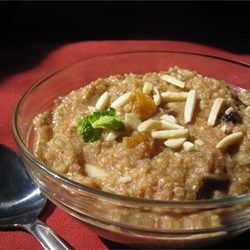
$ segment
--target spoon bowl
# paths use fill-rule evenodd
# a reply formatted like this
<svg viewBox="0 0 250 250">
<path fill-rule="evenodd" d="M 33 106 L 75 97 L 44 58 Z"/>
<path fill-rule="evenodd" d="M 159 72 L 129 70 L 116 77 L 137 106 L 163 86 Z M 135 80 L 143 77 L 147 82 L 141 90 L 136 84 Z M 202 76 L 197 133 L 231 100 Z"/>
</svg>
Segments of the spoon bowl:
<svg viewBox="0 0 250 250">
<path fill-rule="evenodd" d="M 0 191 L 0 228 L 13 227 L 19 227 L 28 231 L 34 235 L 45 249 L 69 249 L 69 247 L 50 229 L 43 223 L 37 217 L 43 209 L 46 203 L 46 199 L 27 173 L 20 157 L 12 150 L 0 144 Z"/>
<path fill-rule="evenodd" d="M 46 199 L 43 195 L 39 189 L 31 179 L 27 173 L 20 157 L 13 151 L 6 147 L 1 145 L 0 150 L 0 157 L 1 161 L 0 168 L 0 191 L 1 189 L 0 198 L 0 223 L 1 227 L 21 226 L 21 225 L 33 222 L 37 217 L 44 207 L 46 203 Z"/>
</svg>

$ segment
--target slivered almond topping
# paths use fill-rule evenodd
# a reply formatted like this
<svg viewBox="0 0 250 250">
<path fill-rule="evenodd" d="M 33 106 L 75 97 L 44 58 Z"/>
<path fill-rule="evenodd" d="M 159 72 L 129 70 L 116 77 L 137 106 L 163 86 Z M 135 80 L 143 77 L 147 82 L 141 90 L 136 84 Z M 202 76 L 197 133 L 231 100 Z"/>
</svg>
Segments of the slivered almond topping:
<svg viewBox="0 0 250 250">
<path fill-rule="evenodd" d="M 161 128 L 162 126 L 162 125 L 161 121 L 150 119 L 148 120 L 147 120 L 141 123 L 138 127 L 138 131 L 141 132 L 148 131 L 157 130 Z"/>
<path fill-rule="evenodd" d="M 231 107 L 225 110 L 225 114 L 228 115 L 233 111 L 234 111 L 233 107 Z"/>
<path fill-rule="evenodd" d="M 107 174 L 105 170 L 101 168 L 94 165 L 89 164 L 85 164 L 85 170 L 88 175 L 92 177 L 100 179 L 108 177 L 107 176 Z"/>
<path fill-rule="evenodd" d="M 125 113 L 125 125 L 126 125 L 130 128 L 134 130 L 137 130 L 138 126 L 141 124 L 141 121 L 136 114 L 132 113 Z"/>
<path fill-rule="evenodd" d="M 214 102 L 211 110 L 209 115 L 207 124 L 210 126 L 214 126 L 215 123 L 219 114 L 221 108 L 223 104 L 224 100 L 223 98 L 217 98 Z"/>
<path fill-rule="evenodd" d="M 216 146 L 217 149 L 224 148 L 233 144 L 235 144 L 235 143 L 240 141 L 243 137 L 243 133 L 241 132 L 236 132 L 234 133 L 229 135 L 222 139 Z"/>
<path fill-rule="evenodd" d="M 116 108 L 115 109 L 123 106 L 129 102 L 132 95 L 132 94 L 133 93 L 130 92 L 126 93 L 116 99 L 111 105 L 112 108 Z"/>
<path fill-rule="evenodd" d="M 151 92 L 153 88 L 153 85 L 149 82 L 145 82 L 143 88 L 143 93 L 149 95 Z"/>
<path fill-rule="evenodd" d="M 165 144 L 164 145 L 170 148 L 174 148 L 175 149 L 181 147 L 182 145 L 186 140 L 186 138 L 177 138 L 173 139 L 169 139 L 163 143 Z"/>
<path fill-rule="evenodd" d="M 114 141 L 119 135 L 119 133 L 115 131 L 111 131 L 111 133 L 110 131 L 105 139 L 105 141 Z"/>
<path fill-rule="evenodd" d="M 202 139 L 198 139 L 194 141 L 195 144 L 201 146 L 203 146 L 204 145 L 204 141 L 200 140 Z"/>
<path fill-rule="evenodd" d="M 183 143 L 183 149 L 188 152 L 192 151 L 193 149 L 194 151 L 194 147 L 195 148 L 193 143 L 187 141 Z"/>
<path fill-rule="evenodd" d="M 161 120 L 162 125 L 162 129 L 171 129 L 169 130 L 174 129 L 184 129 L 184 127 L 180 125 L 169 122 L 165 120 Z"/>
<path fill-rule="evenodd" d="M 225 133 L 227 129 L 227 124 L 223 124 L 221 127 L 221 130 Z"/>
<path fill-rule="evenodd" d="M 245 152 L 239 152 L 235 154 L 234 159 L 241 165 L 246 165 L 250 164 L 250 154 Z"/>
<path fill-rule="evenodd" d="M 132 181 L 133 179 L 131 176 L 127 175 L 125 176 L 123 176 L 119 178 L 119 181 L 123 183 L 128 183 Z"/>
<path fill-rule="evenodd" d="M 96 108 L 92 106 L 88 106 L 88 110 L 91 114 L 92 113 L 96 111 Z"/>
<path fill-rule="evenodd" d="M 184 113 L 184 122 L 187 123 L 191 122 L 195 108 L 196 102 L 196 91 L 194 90 L 190 90 L 188 93 L 188 94 L 185 106 Z"/>
<path fill-rule="evenodd" d="M 250 112 L 250 107 L 249 105 L 246 109 L 246 112 Z"/>
<path fill-rule="evenodd" d="M 185 86 L 185 82 L 179 80 L 171 76 L 167 75 L 163 75 L 159 77 L 161 78 L 161 79 L 165 81 L 181 88 L 184 88 Z"/>
<path fill-rule="evenodd" d="M 187 98 L 188 92 L 172 92 L 169 91 L 161 93 L 161 97 L 164 102 L 170 102 L 185 101 Z"/>
<path fill-rule="evenodd" d="M 107 91 L 103 93 L 99 98 L 95 106 L 96 109 L 98 110 L 102 110 L 106 109 L 109 103 L 110 97 L 109 93 Z"/>
<path fill-rule="evenodd" d="M 175 117 L 171 115 L 166 115 L 166 114 L 162 116 L 161 117 L 162 120 L 170 122 L 176 124 L 177 122 Z"/>
<path fill-rule="evenodd" d="M 188 134 L 188 129 L 179 129 L 177 130 L 165 130 L 155 131 L 151 132 L 151 136 L 156 139 L 166 139 L 175 138 L 186 137 Z"/>
<path fill-rule="evenodd" d="M 153 98 L 154 102 L 157 106 L 160 105 L 161 101 L 161 96 L 157 87 L 153 87 Z"/>
</svg>

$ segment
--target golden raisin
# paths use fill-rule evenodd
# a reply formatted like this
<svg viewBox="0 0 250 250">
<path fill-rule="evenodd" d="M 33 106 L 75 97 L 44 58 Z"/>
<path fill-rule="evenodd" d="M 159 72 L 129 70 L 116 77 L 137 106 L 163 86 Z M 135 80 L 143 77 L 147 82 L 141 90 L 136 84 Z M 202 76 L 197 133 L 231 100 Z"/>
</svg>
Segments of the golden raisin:
<svg viewBox="0 0 250 250">
<path fill-rule="evenodd" d="M 140 90 L 136 90 L 133 94 L 131 100 L 133 104 L 132 112 L 136 113 L 141 120 L 144 121 L 155 115 L 157 112 L 157 107 L 151 97 L 142 93 Z"/>
<path fill-rule="evenodd" d="M 152 157 L 157 154 L 158 154 L 160 149 L 159 145 L 156 144 L 153 138 L 152 138 L 144 132 L 137 132 L 132 135 L 128 137 L 123 137 L 123 143 L 125 147 L 130 148 L 135 148 L 135 149 L 137 152 L 137 154 L 140 154 L 142 158 L 143 157 Z"/>
<path fill-rule="evenodd" d="M 144 133 L 136 133 L 131 136 L 127 137 L 123 137 L 123 141 L 124 145 L 128 148 L 133 148 L 142 143 L 146 141 L 147 141 L 147 135 Z"/>
</svg>

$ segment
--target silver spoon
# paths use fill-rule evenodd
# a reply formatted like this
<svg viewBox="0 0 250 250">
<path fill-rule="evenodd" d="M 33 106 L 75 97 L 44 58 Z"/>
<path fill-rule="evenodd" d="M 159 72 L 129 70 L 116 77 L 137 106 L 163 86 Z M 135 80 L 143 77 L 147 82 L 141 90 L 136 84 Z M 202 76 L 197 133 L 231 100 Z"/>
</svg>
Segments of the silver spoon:
<svg viewBox="0 0 250 250">
<path fill-rule="evenodd" d="M 21 159 L 14 151 L 0 144 L 0 227 L 19 227 L 24 229 L 33 234 L 43 247 L 45 249 L 70 249 L 58 236 L 41 221 L 37 217 L 44 207 L 46 203 L 46 199 L 28 175 Z"/>
</svg>

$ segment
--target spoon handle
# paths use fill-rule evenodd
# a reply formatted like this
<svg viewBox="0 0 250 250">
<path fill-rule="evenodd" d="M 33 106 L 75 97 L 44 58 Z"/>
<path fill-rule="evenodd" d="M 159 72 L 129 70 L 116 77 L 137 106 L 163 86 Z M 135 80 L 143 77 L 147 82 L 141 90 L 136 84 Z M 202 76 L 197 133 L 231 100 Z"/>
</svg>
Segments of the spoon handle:
<svg viewBox="0 0 250 250">
<path fill-rule="evenodd" d="M 44 223 L 38 219 L 37 219 L 34 224 L 28 224 L 24 225 L 24 228 L 32 234 L 33 234 L 43 247 L 46 250 L 70 250 L 71 248 L 61 239 Z"/>
</svg>

